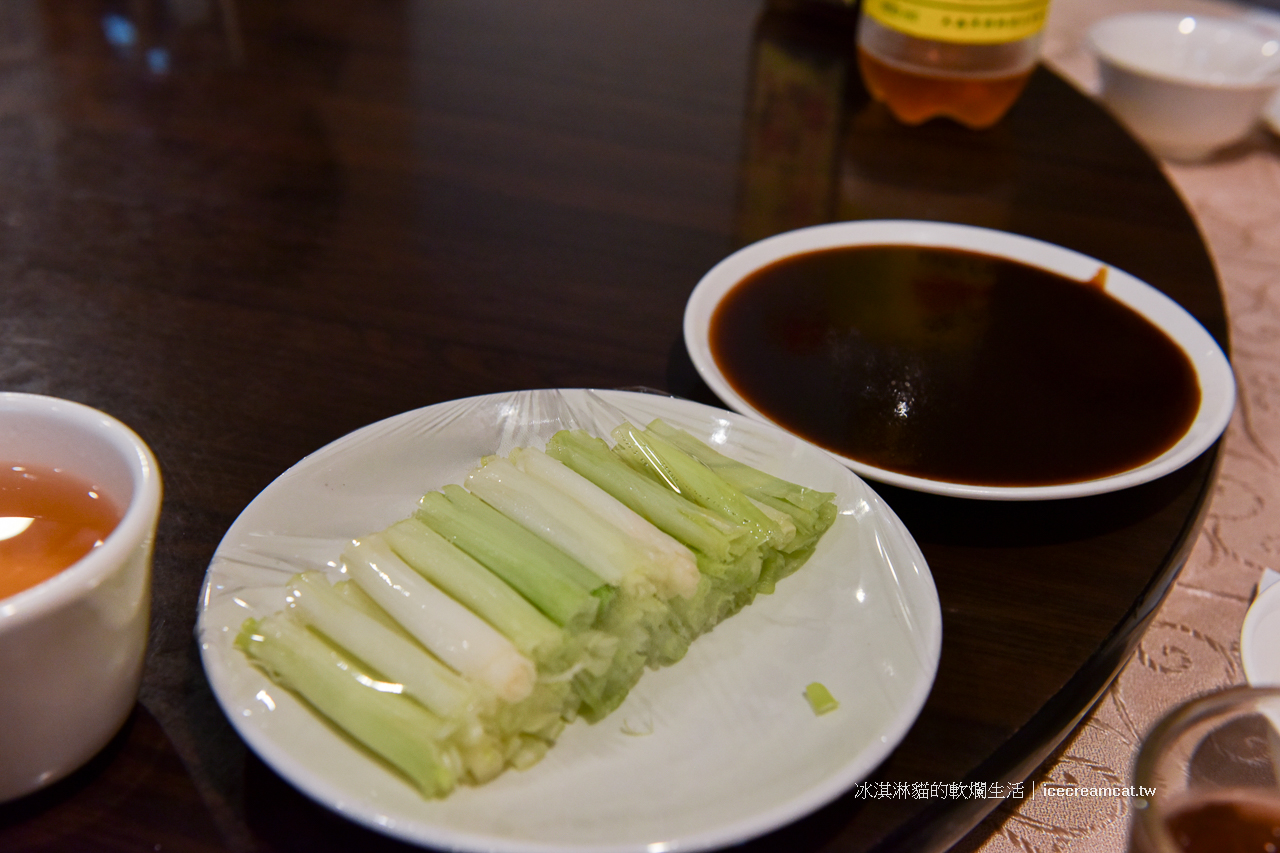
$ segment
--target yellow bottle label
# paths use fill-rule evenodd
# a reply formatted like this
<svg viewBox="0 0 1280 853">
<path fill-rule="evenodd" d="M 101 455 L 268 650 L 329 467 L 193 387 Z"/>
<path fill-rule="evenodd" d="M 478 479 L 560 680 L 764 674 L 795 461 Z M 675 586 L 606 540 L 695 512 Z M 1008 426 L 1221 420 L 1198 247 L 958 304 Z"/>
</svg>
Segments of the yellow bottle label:
<svg viewBox="0 0 1280 853">
<path fill-rule="evenodd" d="M 1035 35 L 1043 28 L 1049 0 L 888 0 L 863 0 L 864 13 L 885 26 L 915 37 L 958 43 L 985 44 L 1007 43 Z"/>
</svg>

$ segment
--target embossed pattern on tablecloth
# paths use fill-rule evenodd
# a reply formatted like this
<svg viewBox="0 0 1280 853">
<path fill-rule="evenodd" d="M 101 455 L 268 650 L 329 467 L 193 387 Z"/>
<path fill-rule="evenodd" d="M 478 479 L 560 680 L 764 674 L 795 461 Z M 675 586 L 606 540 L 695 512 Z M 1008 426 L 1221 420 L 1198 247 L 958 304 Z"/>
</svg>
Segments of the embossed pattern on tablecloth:
<svg viewBox="0 0 1280 853">
<path fill-rule="evenodd" d="M 1034 789 L 1045 783 L 1086 787 L 1124 787 L 1130 783 L 1133 758 L 1144 735 L 1164 713 L 1194 696 L 1244 681 L 1239 646 L 1241 624 L 1263 568 L 1280 568 L 1280 406 L 1280 141 L 1261 128 L 1247 141 L 1203 164 L 1162 164 L 1200 226 L 1224 287 L 1239 396 L 1236 412 L 1226 434 L 1220 474 L 1205 525 L 1178 580 L 1120 676 L 1078 728 L 1033 779 Z M 1020 800 L 1009 800 L 955 849 L 959 853 L 1119 853 L 1127 848 L 1128 801 L 1121 797 L 1051 797 L 1039 792 Z M 1242 9 L 1219 4 L 1141 0 L 1053 0 L 1044 45 L 1045 62 L 1089 93 L 1096 91 L 1097 71 L 1084 39 L 1089 25 L 1101 17 L 1126 11 L 1152 9 L 1240 14 Z"/>
</svg>

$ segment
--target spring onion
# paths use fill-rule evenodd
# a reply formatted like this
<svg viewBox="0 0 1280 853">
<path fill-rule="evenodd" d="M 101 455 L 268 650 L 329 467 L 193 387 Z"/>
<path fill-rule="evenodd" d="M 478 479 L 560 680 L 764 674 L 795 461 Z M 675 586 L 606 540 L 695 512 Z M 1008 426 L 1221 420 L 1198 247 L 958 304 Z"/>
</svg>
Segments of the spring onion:
<svg viewBox="0 0 1280 853">
<path fill-rule="evenodd" d="M 626 423 L 613 431 L 614 445 L 576 429 L 557 432 L 543 450 L 527 447 L 480 460 L 462 484 L 449 484 L 423 495 L 412 515 L 352 542 L 342 555 L 342 579 L 333 585 L 323 573 L 305 572 L 287 582 L 282 612 L 245 622 L 235 642 L 251 662 L 431 798 L 445 796 L 458 784 L 482 784 L 507 769 L 525 769 L 541 760 L 566 725 L 579 718 L 596 723 L 620 705 L 646 670 L 679 662 L 692 641 L 741 609 L 807 560 L 836 517 L 833 495 L 799 486 L 757 470 L 658 420 L 643 429 Z M 813 684 L 806 693 L 818 714 L 835 705 L 829 694 Z"/>
</svg>

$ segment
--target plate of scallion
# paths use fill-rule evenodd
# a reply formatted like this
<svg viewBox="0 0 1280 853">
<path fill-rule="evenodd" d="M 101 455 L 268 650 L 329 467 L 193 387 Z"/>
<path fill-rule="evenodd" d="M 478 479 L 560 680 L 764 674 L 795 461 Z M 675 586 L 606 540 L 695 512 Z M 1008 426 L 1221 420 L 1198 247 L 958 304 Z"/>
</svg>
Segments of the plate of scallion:
<svg viewBox="0 0 1280 853">
<path fill-rule="evenodd" d="M 738 843 L 781 827 L 839 797 L 874 769 L 906 735 L 932 687 L 941 646 L 941 613 L 929 568 L 911 535 L 876 493 L 833 456 L 771 425 L 709 406 L 652 393 L 561 388 L 490 395 L 431 405 L 363 427 L 304 458 L 262 491 L 227 531 L 208 568 L 199 606 L 197 633 L 206 674 L 223 711 L 250 748 L 287 781 L 322 805 L 374 831 L 415 844 L 456 851 L 691 851 Z"/>
</svg>

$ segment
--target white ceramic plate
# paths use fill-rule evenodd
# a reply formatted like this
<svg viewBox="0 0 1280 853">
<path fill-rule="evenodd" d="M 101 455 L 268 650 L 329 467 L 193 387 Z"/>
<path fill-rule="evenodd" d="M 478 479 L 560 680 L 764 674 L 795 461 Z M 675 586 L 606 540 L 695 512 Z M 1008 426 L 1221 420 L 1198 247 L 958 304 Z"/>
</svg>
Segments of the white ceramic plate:
<svg viewBox="0 0 1280 853">
<path fill-rule="evenodd" d="M 933 582 L 921 552 L 900 522 L 868 486 L 824 452 L 768 425 L 711 407 L 649 393 L 567 390 L 520 392 L 461 400 L 418 409 L 363 428 L 309 456 L 282 475 L 249 505 L 227 533 L 209 567 L 199 607 L 198 633 L 205 670 L 225 713 L 251 748 L 294 786 L 336 812 L 391 836 L 449 851 L 689 851 L 735 843 L 788 823 L 834 799 L 877 766 L 906 734 L 931 688 L 940 653 L 941 617 Z M 443 801 L 428 801 L 343 740 L 259 674 L 230 644 L 244 618 L 279 609 L 279 587 L 294 571 L 328 569 L 347 540 L 410 515 L 422 493 L 462 478 L 482 455 L 545 442 L 557 429 L 580 426 L 602 436 L 624 419 L 646 423 L 657 416 L 691 431 L 745 462 L 806 485 L 837 493 L 840 515 L 808 565 L 696 643 L 678 665 L 646 674 L 620 709 L 599 724 L 574 723 L 540 764 L 524 772 L 509 772 L 482 788 L 462 788 Z M 841 707 L 818 718 L 802 694 L 812 680 L 826 684 Z"/>
<path fill-rule="evenodd" d="M 1268 570 L 1264 575 L 1258 594 L 1246 614 L 1241 633 L 1241 657 L 1247 680 L 1253 686 L 1280 685 L 1280 579 L 1275 572 Z"/>
<path fill-rule="evenodd" d="M 1003 487 L 943 481 L 902 474 L 837 455 L 849 468 L 870 479 L 918 491 L 969 498 L 1000 500 L 1039 500 L 1091 495 L 1131 487 L 1172 472 L 1202 454 L 1224 431 L 1234 409 L 1235 385 L 1229 362 L 1210 334 L 1183 308 L 1155 288 L 1116 268 L 1079 253 L 1049 243 L 1001 231 L 947 223 L 900 220 L 837 222 L 779 234 L 742 248 L 713 267 L 699 282 L 687 303 L 683 329 L 686 347 L 696 368 L 710 388 L 735 411 L 769 421 L 731 386 L 714 359 L 709 342 L 710 323 L 721 300 L 743 279 L 763 267 L 790 255 L 835 247 L 879 244 L 941 247 L 961 249 L 1014 260 L 1083 281 L 1091 281 L 1105 268 L 1105 292 L 1153 322 L 1181 346 L 1193 363 L 1202 393 L 1201 406 L 1190 428 L 1175 445 L 1155 459 L 1131 470 L 1098 479 L 1051 486 Z"/>
<path fill-rule="evenodd" d="M 1280 95 L 1272 98 L 1263 109 L 1262 118 L 1266 126 L 1275 134 L 1280 136 Z"/>
</svg>

